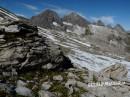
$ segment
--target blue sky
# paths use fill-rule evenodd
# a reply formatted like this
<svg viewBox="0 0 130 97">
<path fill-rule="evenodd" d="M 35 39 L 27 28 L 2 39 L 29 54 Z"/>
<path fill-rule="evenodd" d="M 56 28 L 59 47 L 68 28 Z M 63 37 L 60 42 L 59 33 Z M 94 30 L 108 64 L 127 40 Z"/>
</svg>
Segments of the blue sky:
<svg viewBox="0 0 130 97">
<path fill-rule="evenodd" d="M 130 30 L 130 0 L 0 0 L 0 6 L 4 7 L 19 15 L 24 16 L 30 18 L 30 17 L 38 14 L 48 8 L 56 11 L 62 16 L 65 14 L 69 13 L 73 11 L 77 12 L 78 13 L 82 16 L 89 20 L 94 21 L 99 20 L 99 19 L 106 23 L 106 24 L 110 24 L 114 25 L 118 23 L 122 25 L 125 29 Z"/>
</svg>

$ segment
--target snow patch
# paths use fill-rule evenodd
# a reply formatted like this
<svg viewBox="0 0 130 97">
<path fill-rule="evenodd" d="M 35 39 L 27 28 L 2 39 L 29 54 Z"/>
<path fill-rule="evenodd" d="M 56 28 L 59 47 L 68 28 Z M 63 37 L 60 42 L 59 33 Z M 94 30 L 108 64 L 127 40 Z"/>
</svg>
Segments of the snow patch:
<svg viewBox="0 0 130 97">
<path fill-rule="evenodd" d="M 73 32 L 71 30 L 67 29 L 66 32 Z"/>
<path fill-rule="evenodd" d="M 78 43 L 88 47 L 91 47 L 91 44 L 82 42 L 78 40 L 70 38 L 72 40 Z"/>
<path fill-rule="evenodd" d="M 54 27 L 55 26 L 59 26 L 60 25 L 56 22 L 53 22 Z"/>
<path fill-rule="evenodd" d="M 68 22 L 63 22 L 64 25 L 72 26 L 74 25 Z"/>
</svg>

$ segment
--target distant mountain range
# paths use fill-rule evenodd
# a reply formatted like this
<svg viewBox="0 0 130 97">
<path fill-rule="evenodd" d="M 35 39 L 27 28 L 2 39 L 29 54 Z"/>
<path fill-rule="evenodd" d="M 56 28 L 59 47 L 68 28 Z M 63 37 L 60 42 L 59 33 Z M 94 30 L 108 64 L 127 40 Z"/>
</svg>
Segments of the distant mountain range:
<svg viewBox="0 0 130 97">
<path fill-rule="evenodd" d="M 90 21 L 86 20 L 86 19 L 75 12 L 70 12 L 72 13 L 67 14 L 63 17 L 60 17 L 55 11 L 48 9 L 39 14 L 35 16 L 34 16 L 30 19 L 32 23 L 38 26 L 40 26 L 46 28 L 53 28 L 53 24 L 52 26 L 53 22 L 59 23 L 57 24 L 62 25 L 63 23 L 63 21 L 71 23 L 74 25 L 78 25 L 82 27 L 86 27 L 88 24 L 92 24 Z M 114 28 L 119 30 L 121 31 L 125 31 L 123 27 L 119 24 L 117 24 Z M 105 24 L 100 20 L 96 21 L 98 22 L 92 23 L 99 26 L 105 26 Z M 110 28 L 110 25 L 109 26 Z"/>
</svg>

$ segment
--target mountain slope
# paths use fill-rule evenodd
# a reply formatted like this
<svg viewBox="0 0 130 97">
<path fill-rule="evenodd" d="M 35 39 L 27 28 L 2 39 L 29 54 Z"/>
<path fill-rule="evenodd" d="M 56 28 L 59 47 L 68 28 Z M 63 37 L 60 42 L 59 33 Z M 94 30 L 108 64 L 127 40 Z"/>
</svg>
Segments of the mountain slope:
<svg viewBox="0 0 130 97">
<path fill-rule="evenodd" d="M 49 30 L 42 28 L 39 27 L 39 34 L 40 34 L 46 37 L 54 42 L 55 44 L 60 45 L 64 52 L 72 61 L 76 67 L 80 68 L 85 67 L 91 69 L 89 70 L 99 71 L 104 68 L 117 63 L 122 64 L 126 64 L 128 69 L 130 69 L 130 62 L 124 60 L 127 56 L 125 55 L 129 54 L 125 51 L 125 45 L 119 43 L 114 45 L 109 43 L 109 41 L 105 42 L 107 38 L 107 36 L 110 36 L 109 35 L 103 36 L 100 35 L 108 33 L 112 34 L 109 31 L 110 29 L 102 27 L 103 26 L 96 26 L 97 28 L 96 27 L 93 33 L 96 35 L 91 36 L 87 36 L 83 37 L 82 34 L 78 34 L 73 32 L 69 32 L 67 33 L 63 31 Z M 101 40 L 100 40 L 101 38 L 102 37 L 104 38 Z M 130 75 L 129 73 L 129 77 L 130 79 Z M 116 30 L 115 33 L 117 33 Z M 91 30 L 93 31 L 92 28 Z M 90 26 L 92 26 L 91 24 Z M 100 37 L 98 37 L 99 35 Z M 95 25 L 94 26 L 95 28 Z"/>
<path fill-rule="evenodd" d="M 68 15 L 64 16 L 62 20 L 63 24 L 64 25 L 61 25 L 65 27 L 65 30 L 60 30 L 52 29 L 50 30 L 39 27 L 39 33 L 42 35 L 47 37 L 52 40 L 55 44 L 60 45 L 63 49 L 65 53 L 72 61 L 77 67 L 86 67 L 92 70 L 98 71 L 106 67 L 117 63 L 126 64 L 128 68 L 130 68 L 129 63 L 130 62 L 124 60 L 126 59 L 128 60 L 130 55 L 128 51 L 128 45 L 126 42 L 127 38 L 128 40 L 128 36 L 127 34 L 120 25 L 118 25 L 114 28 L 107 26 L 100 21 L 100 20 L 95 24 L 90 23 L 82 17 L 79 15 L 73 12 Z M 53 25 L 53 22 L 50 23 Z M 90 33 L 92 34 L 87 34 Z M 94 58 L 95 60 L 92 59 Z"/>
</svg>

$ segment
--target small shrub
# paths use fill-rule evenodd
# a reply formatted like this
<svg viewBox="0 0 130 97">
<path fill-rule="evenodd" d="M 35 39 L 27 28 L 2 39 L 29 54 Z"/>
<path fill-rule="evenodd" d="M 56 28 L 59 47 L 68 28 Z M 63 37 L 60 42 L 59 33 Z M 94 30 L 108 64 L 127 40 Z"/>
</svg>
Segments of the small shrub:
<svg viewBox="0 0 130 97">
<path fill-rule="evenodd" d="M 92 35 L 93 34 L 90 30 L 88 25 L 85 30 L 85 35 Z"/>
<path fill-rule="evenodd" d="M 81 94 L 88 92 L 88 91 L 81 87 L 77 87 L 79 88 L 79 91 L 74 91 L 72 95 L 72 97 L 81 97 Z"/>
<path fill-rule="evenodd" d="M 97 82 L 98 81 L 95 75 L 93 75 L 93 82 Z"/>
<path fill-rule="evenodd" d="M 6 92 L 4 91 L 0 91 L 0 97 L 6 97 Z"/>
</svg>

